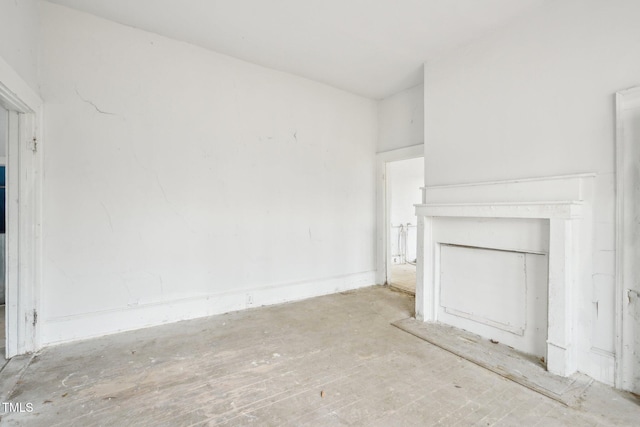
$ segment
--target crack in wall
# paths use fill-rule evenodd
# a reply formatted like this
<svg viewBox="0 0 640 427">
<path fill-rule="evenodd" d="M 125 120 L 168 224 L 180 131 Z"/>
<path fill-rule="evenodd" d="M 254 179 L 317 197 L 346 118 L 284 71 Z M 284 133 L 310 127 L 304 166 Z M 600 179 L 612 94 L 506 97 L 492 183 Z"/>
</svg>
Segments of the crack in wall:
<svg viewBox="0 0 640 427">
<path fill-rule="evenodd" d="M 98 113 L 108 115 L 117 115 L 117 114 L 110 112 L 105 111 L 100 109 L 96 104 L 89 100 L 83 97 L 79 92 L 77 88 L 76 87 L 75 91 L 79 98 L 84 102 L 92 106 Z"/>
<path fill-rule="evenodd" d="M 106 206 L 103 202 L 100 202 L 107 216 L 109 224 L 110 227 L 112 232 L 115 231 L 113 226 L 112 219 L 112 218 L 109 211 Z"/>
<path fill-rule="evenodd" d="M 157 183 L 162 193 L 164 199 L 166 203 L 170 208 L 184 223 L 186 227 L 194 233 L 197 231 L 191 227 L 189 223 L 186 219 L 178 210 L 173 203 L 169 200 L 165 191 L 164 187 L 161 182 L 157 171 L 153 171 Z"/>
</svg>

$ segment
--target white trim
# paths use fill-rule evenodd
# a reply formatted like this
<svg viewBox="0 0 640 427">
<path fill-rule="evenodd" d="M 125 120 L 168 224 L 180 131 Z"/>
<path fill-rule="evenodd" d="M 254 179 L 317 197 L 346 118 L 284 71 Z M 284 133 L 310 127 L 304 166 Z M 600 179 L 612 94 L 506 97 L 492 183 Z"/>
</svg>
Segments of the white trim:
<svg viewBox="0 0 640 427">
<path fill-rule="evenodd" d="M 377 270 L 376 283 L 382 285 L 386 283 L 388 277 L 387 270 L 389 258 L 390 248 L 389 238 L 390 234 L 390 228 L 388 219 L 390 215 L 388 203 L 387 205 L 388 182 L 386 178 L 386 165 L 391 162 L 424 157 L 424 144 L 421 144 L 412 146 L 378 153 L 376 157 L 376 194 L 377 192 L 376 203 L 377 220 L 376 227 L 376 260 Z"/>
<path fill-rule="evenodd" d="M 538 194 L 543 194 L 547 201 L 559 202 L 568 200 L 575 201 L 584 201 L 589 189 L 585 187 L 584 183 L 597 176 L 592 173 L 580 174 L 495 181 L 437 186 L 423 187 L 423 197 L 426 203 L 452 203 L 461 202 L 465 203 L 478 202 L 500 202 L 504 201 L 525 202 L 539 202 Z M 482 191 L 478 191 L 478 187 L 482 187 Z"/>
<path fill-rule="evenodd" d="M 578 218 L 582 216 L 583 202 L 565 201 L 553 202 L 511 202 L 489 203 L 461 203 L 439 204 L 427 204 L 415 205 L 417 215 L 432 217 L 467 217 L 512 218 L 540 218 L 544 219 L 559 218 Z"/>
<path fill-rule="evenodd" d="M 141 305 L 133 308 L 109 310 L 98 312 L 84 313 L 48 319 L 44 321 L 42 335 L 44 345 L 51 345 L 153 326 L 261 306 L 276 304 L 372 286 L 375 280 L 376 271 L 368 271 L 335 277 L 256 288 L 205 295 L 164 302 Z"/>
<path fill-rule="evenodd" d="M 381 159 L 385 162 L 391 162 L 395 161 L 406 160 L 424 156 L 424 144 L 418 144 L 412 146 L 396 149 L 379 152 L 377 153 L 378 159 Z"/>
<path fill-rule="evenodd" d="M 19 174 L 17 153 L 19 145 L 19 114 L 13 110 L 8 112 L 8 133 L 7 152 L 8 162 L 6 166 L 6 242 L 5 253 L 6 257 L 5 270 L 5 303 L 6 357 L 9 358 L 18 353 L 19 343 L 24 340 L 20 333 L 20 298 L 18 253 L 19 249 L 18 234 L 19 224 L 18 220 L 19 204 L 18 189 L 13 184 L 19 180 Z"/>
<path fill-rule="evenodd" d="M 42 144 L 41 124 L 43 105 L 42 101 L 29 85 L 0 57 L 0 105 L 13 112 L 10 116 L 11 137 L 8 142 L 7 165 L 7 251 L 8 259 L 6 277 L 6 357 L 34 351 L 39 348 L 38 329 L 36 319 L 39 306 L 39 294 L 41 279 L 41 264 L 42 249 L 40 240 L 41 230 L 41 175 L 42 162 L 41 149 L 35 154 L 31 149 L 31 141 L 35 136 L 41 148 Z"/>
<path fill-rule="evenodd" d="M 632 148 L 629 144 L 625 144 L 625 123 L 622 112 L 628 108 L 637 108 L 640 101 L 640 87 L 620 91 L 616 93 L 616 251 L 615 262 L 616 266 L 615 291 L 615 387 L 631 391 L 634 387 L 640 387 L 638 384 L 633 384 L 633 378 L 639 374 L 633 372 L 634 354 L 633 332 L 629 324 L 632 320 L 628 312 L 627 296 L 624 289 L 631 288 L 634 277 L 628 277 L 630 273 L 627 268 L 626 264 L 634 255 L 628 251 L 628 239 L 635 231 L 627 229 L 628 224 L 626 208 L 634 203 L 630 188 L 633 188 L 629 171 L 632 165 Z"/>
<path fill-rule="evenodd" d="M 616 202 L 615 235 L 615 270 L 614 309 L 615 317 L 614 321 L 615 331 L 614 343 L 615 363 L 614 383 L 617 388 L 623 388 L 623 367 L 622 363 L 623 343 L 623 298 L 622 294 L 623 284 L 622 275 L 623 253 L 622 245 L 624 228 L 622 211 L 623 213 L 624 202 L 622 194 L 624 187 L 623 175 L 619 173 L 623 168 L 623 156 L 622 143 L 623 127 L 621 117 L 622 104 L 624 97 L 623 92 L 619 92 L 615 94 L 616 102 L 616 183 L 615 192 Z"/>
<path fill-rule="evenodd" d="M 17 111 L 21 113 L 35 113 L 41 108 L 43 103 L 40 98 L 29 86 L 11 67 L 1 56 L 0 58 L 0 104 L 9 110 Z"/>
</svg>

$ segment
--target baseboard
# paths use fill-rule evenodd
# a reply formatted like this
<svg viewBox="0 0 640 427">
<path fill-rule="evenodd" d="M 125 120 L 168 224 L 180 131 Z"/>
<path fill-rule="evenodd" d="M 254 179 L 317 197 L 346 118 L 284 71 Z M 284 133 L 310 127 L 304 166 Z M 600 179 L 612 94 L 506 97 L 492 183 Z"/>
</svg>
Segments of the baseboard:
<svg viewBox="0 0 640 427">
<path fill-rule="evenodd" d="M 185 320 L 198 318 L 256 307 L 295 301 L 375 285 L 376 271 L 368 271 L 352 274 L 303 282 L 298 282 L 238 291 L 213 294 L 166 302 L 119 309 L 46 319 L 41 326 L 41 348 L 53 345 L 149 327 Z"/>
</svg>

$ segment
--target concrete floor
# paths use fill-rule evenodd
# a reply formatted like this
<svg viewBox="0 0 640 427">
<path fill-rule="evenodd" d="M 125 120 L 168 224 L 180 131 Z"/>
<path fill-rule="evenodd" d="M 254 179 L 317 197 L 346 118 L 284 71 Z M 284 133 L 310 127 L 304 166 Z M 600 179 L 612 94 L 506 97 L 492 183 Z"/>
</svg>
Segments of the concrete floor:
<svg viewBox="0 0 640 427">
<path fill-rule="evenodd" d="M 391 264 L 391 275 L 390 286 L 415 296 L 416 284 L 416 266 L 408 263 L 403 264 Z"/>
<path fill-rule="evenodd" d="M 413 297 L 378 286 L 356 291 L 141 330 L 46 349 L 34 358 L 10 394 L 9 402 L 32 403 L 32 413 L 11 413 L 1 416 L 1 426 L 185 426 L 192 425 L 317 426 L 348 425 L 371 426 L 489 426 L 551 426 L 640 425 L 640 407 L 634 397 L 597 383 L 587 389 L 578 408 L 567 407 L 389 325 L 412 314 Z"/>
</svg>

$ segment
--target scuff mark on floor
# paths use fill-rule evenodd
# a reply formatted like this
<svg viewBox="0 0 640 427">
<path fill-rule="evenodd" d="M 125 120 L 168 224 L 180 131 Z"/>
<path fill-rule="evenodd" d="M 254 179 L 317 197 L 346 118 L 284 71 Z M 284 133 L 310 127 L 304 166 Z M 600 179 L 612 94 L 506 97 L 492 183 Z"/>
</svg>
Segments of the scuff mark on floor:
<svg viewBox="0 0 640 427">
<path fill-rule="evenodd" d="M 68 375 L 61 381 L 62 386 L 67 387 L 66 382 L 69 378 L 75 374 L 76 373 L 72 373 Z"/>
</svg>

